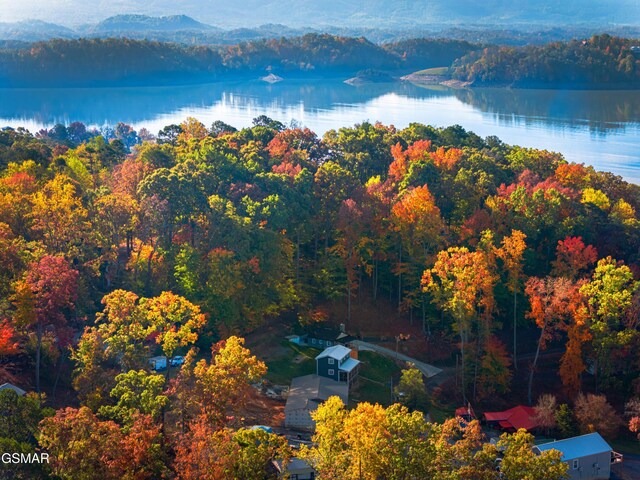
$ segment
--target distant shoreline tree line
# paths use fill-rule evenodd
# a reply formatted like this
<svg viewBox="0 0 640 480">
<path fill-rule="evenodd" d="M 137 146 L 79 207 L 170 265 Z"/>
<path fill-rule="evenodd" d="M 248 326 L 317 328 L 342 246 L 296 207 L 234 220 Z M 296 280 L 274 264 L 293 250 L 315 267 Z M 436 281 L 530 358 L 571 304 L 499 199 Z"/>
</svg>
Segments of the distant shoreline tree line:
<svg viewBox="0 0 640 480">
<path fill-rule="evenodd" d="M 363 37 L 354 38 L 325 34 L 310 33 L 299 37 L 254 40 L 231 45 L 209 46 L 194 46 L 124 38 L 55 40 L 34 43 L 20 49 L 0 49 L 0 86 L 8 87 L 156 85 L 211 82 L 226 79 L 255 79 L 272 71 L 286 77 L 313 78 L 338 77 L 344 79 L 365 70 L 401 74 L 434 67 L 449 67 L 452 78 L 478 86 L 529 88 L 595 89 L 632 89 L 640 87 L 640 43 L 636 40 L 601 34 L 585 39 L 524 46 L 484 46 L 460 40 L 419 38 L 376 44 Z"/>
<path fill-rule="evenodd" d="M 553 42 L 542 46 L 502 47 L 489 47 L 473 52 L 455 61 L 452 67 L 453 77 L 468 82 L 475 86 L 508 86 L 516 88 L 612 89 L 635 88 L 640 87 L 640 42 L 635 39 L 627 39 L 604 34 L 595 35 L 588 39 L 563 42 Z"/>
<path fill-rule="evenodd" d="M 192 46 L 122 38 L 63 40 L 59 39 L 35 43 L 24 49 L 12 50 L 0 50 L 0 85 L 13 87 L 36 86 L 75 86 L 168 84 L 178 82 L 192 82 L 214 81 L 224 78 L 266 75 L 270 71 L 281 74 L 312 76 L 356 74 L 359 70 L 376 69 L 388 71 L 409 71 L 413 69 L 449 65 L 456 59 L 480 47 L 465 41 L 438 39 L 414 39 L 379 45 L 373 43 L 364 38 L 341 37 L 327 34 L 307 34 L 300 37 L 258 40 L 223 46 Z"/>
</svg>

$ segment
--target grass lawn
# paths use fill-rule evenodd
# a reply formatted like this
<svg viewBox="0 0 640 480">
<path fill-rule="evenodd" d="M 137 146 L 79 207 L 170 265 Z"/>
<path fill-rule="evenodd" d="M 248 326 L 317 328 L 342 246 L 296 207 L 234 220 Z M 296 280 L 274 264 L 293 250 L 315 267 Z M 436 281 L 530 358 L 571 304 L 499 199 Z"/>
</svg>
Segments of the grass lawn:
<svg viewBox="0 0 640 480">
<path fill-rule="evenodd" d="M 360 375 L 372 380 L 388 384 L 389 381 L 392 376 L 399 376 L 401 369 L 394 360 L 371 351 L 360 351 L 358 357 L 362 363 L 360 371 Z"/>
<path fill-rule="evenodd" d="M 366 401 L 372 403 L 378 403 L 384 406 L 391 405 L 391 392 L 389 383 L 392 377 L 395 384 L 400 374 L 401 369 L 393 360 L 373 352 L 361 351 L 359 354 L 359 359 L 362 363 L 359 376 L 359 384 L 357 388 L 350 397 L 359 402 Z"/>
<path fill-rule="evenodd" d="M 385 407 L 391 405 L 392 401 L 390 386 L 388 381 L 384 384 L 382 384 L 368 380 L 360 377 L 358 387 L 350 393 L 350 400 L 354 400 L 358 402 L 362 402 L 377 403 Z"/>
<path fill-rule="evenodd" d="M 438 67 L 434 68 L 431 68 L 418 71 L 414 72 L 414 74 L 419 75 L 427 75 L 440 76 L 444 76 L 448 74 L 449 68 L 447 67 Z"/>
<path fill-rule="evenodd" d="M 455 411 L 453 407 L 436 404 L 432 403 L 429 409 L 429 412 L 432 422 L 442 423 L 446 420 L 454 417 Z"/>
<path fill-rule="evenodd" d="M 609 442 L 611 446 L 616 452 L 640 455 L 640 444 L 637 440 L 631 439 L 617 439 Z"/>
<path fill-rule="evenodd" d="M 290 384 L 291 380 L 296 377 L 316 373 L 316 367 L 315 358 L 321 351 L 314 348 L 300 346 L 285 340 L 281 344 L 283 353 L 279 353 L 277 357 L 264 359 L 268 369 L 266 376 L 268 380 L 275 384 L 286 385 Z"/>
</svg>

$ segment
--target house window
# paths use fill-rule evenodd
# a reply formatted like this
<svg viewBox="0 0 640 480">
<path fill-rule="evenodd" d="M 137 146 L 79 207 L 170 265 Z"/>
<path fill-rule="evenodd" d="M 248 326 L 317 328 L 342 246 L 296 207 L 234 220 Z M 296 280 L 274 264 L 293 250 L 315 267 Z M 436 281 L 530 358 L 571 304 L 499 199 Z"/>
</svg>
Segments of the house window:
<svg viewBox="0 0 640 480">
<path fill-rule="evenodd" d="M 578 459 L 574 459 L 573 462 L 573 470 L 577 470 L 579 467 L 579 461 Z"/>
<path fill-rule="evenodd" d="M 328 361 L 329 364 L 333 365 L 335 361 L 333 358 L 329 358 Z"/>
<path fill-rule="evenodd" d="M 328 371 L 328 375 L 333 376 L 335 373 L 334 369 L 329 369 Z"/>
</svg>

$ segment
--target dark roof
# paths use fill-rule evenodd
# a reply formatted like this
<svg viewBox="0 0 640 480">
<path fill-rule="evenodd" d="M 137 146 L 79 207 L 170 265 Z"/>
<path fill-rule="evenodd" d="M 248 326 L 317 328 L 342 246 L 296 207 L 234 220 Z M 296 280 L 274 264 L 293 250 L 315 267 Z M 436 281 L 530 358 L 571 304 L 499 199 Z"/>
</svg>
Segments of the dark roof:
<svg viewBox="0 0 640 480">
<path fill-rule="evenodd" d="M 613 448 L 603 439 L 599 433 L 595 432 L 589 434 L 538 445 L 535 448 L 540 452 L 553 449 L 560 451 L 562 454 L 562 460 L 567 461 L 587 456 L 611 452 Z"/>
<path fill-rule="evenodd" d="M 285 408 L 285 411 L 295 410 L 307 407 L 311 410 L 315 410 L 318 405 L 332 396 L 339 396 L 346 405 L 348 401 L 348 387 L 345 383 L 341 383 L 331 379 L 312 374 L 300 377 L 296 377 L 292 381 Z"/>
<path fill-rule="evenodd" d="M 286 472 L 290 473 L 301 472 L 314 471 L 314 469 L 305 461 L 296 457 L 292 457 L 284 470 L 282 464 L 283 464 L 282 460 L 278 459 L 272 461 L 272 462 L 280 474 Z"/>
<path fill-rule="evenodd" d="M 338 337 L 341 335 L 341 331 L 339 329 L 330 327 L 322 326 L 311 326 L 303 329 L 303 334 L 313 338 L 324 340 L 334 341 L 338 341 Z"/>
</svg>

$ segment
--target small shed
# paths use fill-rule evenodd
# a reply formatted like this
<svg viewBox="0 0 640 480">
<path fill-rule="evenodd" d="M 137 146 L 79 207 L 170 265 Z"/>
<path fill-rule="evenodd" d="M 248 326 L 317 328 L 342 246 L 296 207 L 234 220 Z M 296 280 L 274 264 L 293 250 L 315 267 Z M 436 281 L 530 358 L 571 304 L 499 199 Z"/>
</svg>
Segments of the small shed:
<svg viewBox="0 0 640 480">
<path fill-rule="evenodd" d="M 5 383 L 1 385 L 0 386 L 0 391 L 7 390 L 13 390 L 19 396 L 23 396 L 27 393 L 24 390 L 10 383 Z"/>
<path fill-rule="evenodd" d="M 568 475 L 571 480 L 593 480 L 610 479 L 611 464 L 622 461 L 622 456 L 612 450 L 611 446 L 605 441 L 598 432 L 592 433 L 538 445 L 532 448 L 537 454 L 554 448 L 562 453 L 562 460 L 568 464 Z"/>
</svg>

